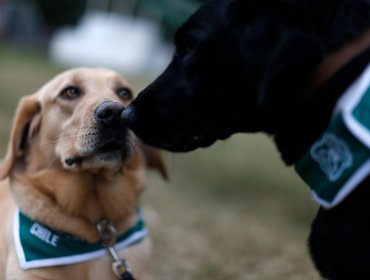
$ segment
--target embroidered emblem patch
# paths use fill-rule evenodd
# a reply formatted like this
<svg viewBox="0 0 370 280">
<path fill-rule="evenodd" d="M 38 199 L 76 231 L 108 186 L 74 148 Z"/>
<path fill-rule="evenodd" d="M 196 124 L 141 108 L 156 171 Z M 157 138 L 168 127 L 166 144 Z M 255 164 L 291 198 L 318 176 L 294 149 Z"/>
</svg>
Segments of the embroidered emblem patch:
<svg viewBox="0 0 370 280">
<path fill-rule="evenodd" d="M 311 151 L 311 155 L 314 160 L 317 161 L 320 167 L 330 181 L 336 181 L 343 174 L 344 170 L 352 165 L 353 161 L 353 156 L 346 142 L 331 133 L 325 133 L 321 139 L 312 146 Z"/>
<path fill-rule="evenodd" d="M 370 175 L 370 64 L 361 77 L 352 84 L 343 95 L 337 104 L 330 122 L 324 132 L 313 145 L 301 158 L 295 165 L 295 170 L 307 185 L 311 188 L 314 200 L 327 209 L 334 207 L 343 201 L 364 179 Z"/>
</svg>

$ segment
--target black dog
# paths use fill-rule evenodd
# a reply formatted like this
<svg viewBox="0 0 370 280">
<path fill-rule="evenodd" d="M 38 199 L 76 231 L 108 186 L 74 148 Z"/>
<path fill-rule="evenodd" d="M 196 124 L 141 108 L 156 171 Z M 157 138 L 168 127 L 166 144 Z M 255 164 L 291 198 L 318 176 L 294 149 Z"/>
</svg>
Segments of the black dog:
<svg viewBox="0 0 370 280">
<path fill-rule="evenodd" d="M 233 133 L 263 131 L 272 136 L 286 164 L 290 165 L 297 164 L 329 125 L 338 100 L 346 90 L 363 72 L 370 61 L 370 2 L 366 0 L 214 0 L 206 3 L 179 29 L 175 37 L 176 52 L 168 68 L 156 80 L 140 93 L 136 100 L 124 111 L 123 117 L 127 125 L 147 143 L 172 151 L 181 152 L 211 145 L 214 141 L 227 138 Z M 321 208 L 313 224 L 309 242 L 310 250 L 317 268 L 326 279 L 370 279 L 370 180 L 368 176 L 338 205 L 329 209 Z M 340 154 L 326 166 L 333 172 L 342 172 L 346 167 L 338 168 L 338 158 L 351 162 L 351 157 L 345 155 L 346 145 L 339 146 L 333 151 Z M 326 158 L 327 154 L 321 151 L 331 144 L 332 139 L 317 149 L 319 156 Z"/>
</svg>

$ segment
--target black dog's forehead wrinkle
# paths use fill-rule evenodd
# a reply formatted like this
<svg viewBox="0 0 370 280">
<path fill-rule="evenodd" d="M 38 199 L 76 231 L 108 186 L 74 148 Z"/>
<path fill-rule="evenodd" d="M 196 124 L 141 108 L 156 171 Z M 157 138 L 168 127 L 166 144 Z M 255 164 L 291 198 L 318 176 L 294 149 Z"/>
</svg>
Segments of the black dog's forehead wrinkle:
<svg viewBox="0 0 370 280">
<path fill-rule="evenodd" d="M 203 5 L 183 24 L 178 30 L 175 35 L 175 39 L 184 35 L 184 32 L 193 31 L 205 28 L 205 29 L 209 28 L 213 28 L 218 25 L 224 24 L 225 22 L 224 20 L 231 3 L 235 3 L 235 0 L 212 0 L 207 2 Z"/>
<path fill-rule="evenodd" d="M 197 27 L 186 29 L 180 29 L 175 35 L 174 42 L 176 47 L 178 47 L 186 43 L 198 43 L 204 40 L 208 37 L 209 32 L 207 27 L 197 26 Z"/>
<path fill-rule="evenodd" d="M 176 31 L 174 38 L 175 45 L 178 45 L 187 40 L 192 40 L 196 42 L 201 42 L 199 41 L 205 40 L 211 35 L 220 31 L 220 29 L 225 29 L 226 23 L 220 16 L 219 20 L 214 18 L 208 20 L 203 18 L 195 21 L 191 21 L 187 22 Z"/>
</svg>

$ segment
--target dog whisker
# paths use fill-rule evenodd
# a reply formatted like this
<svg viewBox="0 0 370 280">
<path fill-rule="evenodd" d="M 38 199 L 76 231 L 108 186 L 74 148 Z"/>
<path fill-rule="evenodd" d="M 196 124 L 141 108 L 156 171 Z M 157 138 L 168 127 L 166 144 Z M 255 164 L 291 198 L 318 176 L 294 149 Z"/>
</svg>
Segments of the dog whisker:
<svg viewBox="0 0 370 280">
<path fill-rule="evenodd" d="M 62 142 L 68 140 L 80 137 L 83 138 L 89 136 L 95 135 L 95 133 L 90 132 L 78 135 L 76 134 L 71 134 L 74 133 L 70 131 L 68 132 L 62 133 L 55 137 L 41 144 L 44 145 L 54 143 Z M 77 129 L 76 132 L 79 132 L 83 129 Z M 64 135 L 66 135 L 66 137 L 62 138 L 58 138 Z M 86 127 L 85 131 L 87 129 Z"/>
<path fill-rule="evenodd" d="M 77 129 L 73 129 L 66 131 L 65 131 L 59 134 L 54 137 L 53 137 L 50 139 L 49 140 L 50 142 L 54 142 L 53 141 L 58 139 L 60 137 L 65 135 L 67 136 L 71 134 L 72 133 L 77 132 L 86 128 L 75 128 Z"/>
<path fill-rule="evenodd" d="M 44 142 L 44 143 L 41 144 L 44 145 L 55 143 L 62 142 L 67 140 L 74 139 L 78 137 L 78 135 L 72 135 L 64 138 L 58 139 L 56 139 L 52 140 Z"/>
</svg>

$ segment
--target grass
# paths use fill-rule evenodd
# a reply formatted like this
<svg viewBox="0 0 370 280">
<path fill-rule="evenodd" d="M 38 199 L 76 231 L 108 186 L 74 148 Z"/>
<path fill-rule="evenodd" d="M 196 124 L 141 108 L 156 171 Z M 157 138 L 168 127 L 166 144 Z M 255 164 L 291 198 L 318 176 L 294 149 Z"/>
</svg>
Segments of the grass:
<svg viewBox="0 0 370 280">
<path fill-rule="evenodd" d="M 171 177 L 170 182 L 164 182 L 156 172 L 150 172 L 147 189 L 143 197 L 143 207 L 153 238 L 153 258 L 152 267 L 155 279 L 170 280 L 204 279 L 221 280 L 231 280 L 236 279 L 259 280 L 320 279 L 311 263 L 306 245 L 308 232 L 317 207 L 311 200 L 309 191 L 291 170 L 283 165 L 278 154 L 270 140 L 264 135 L 236 135 L 207 149 L 202 149 L 186 154 L 164 154 Z M 0 47 L 0 156 L 4 155 L 10 128 L 10 124 L 18 99 L 23 95 L 32 93 L 62 69 L 50 63 L 43 52 L 6 45 Z M 129 79 L 136 89 L 142 89 L 148 79 Z"/>
</svg>

